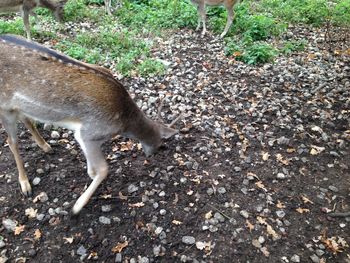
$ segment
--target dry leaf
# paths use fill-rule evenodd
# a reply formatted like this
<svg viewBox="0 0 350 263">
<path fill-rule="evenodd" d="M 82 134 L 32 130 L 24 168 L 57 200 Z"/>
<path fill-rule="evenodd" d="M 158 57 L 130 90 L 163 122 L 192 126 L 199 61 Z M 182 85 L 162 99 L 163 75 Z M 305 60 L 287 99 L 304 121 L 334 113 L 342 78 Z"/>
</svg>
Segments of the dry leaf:
<svg viewBox="0 0 350 263">
<path fill-rule="evenodd" d="M 324 236 L 321 239 L 322 243 L 323 242 L 327 249 L 329 249 L 333 254 L 337 254 L 339 252 L 343 252 L 343 250 L 349 246 L 345 240 L 341 237 L 334 237 L 328 238 Z"/>
<path fill-rule="evenodd" d="M 176 225 L 178 225 L 182 224 L 182 222 L 177 220 L 173 220 L 172 223 Z"/>
<path fill-rule="evenodd" d="M 287 151 L 287 153 L 292 153 L 296 151 L 296 149 L 294 148 L 288 148 Z"/>
<path fill-rule="evenodd" d="M 276 207 L 280 209 L 282 209 L 286 207 L 280 200 L 277 200 L 277 202 Z"/>
<path fill-rule="evenodd" d="M 14 232 L 15 235 L 18 235 L 24 231 L 25 225 L 19 225 L 21 226 L 16 226 Z"/>
<path fill-rule="evenodd" d="M 251 223 L 250 222 L 249 220 L 246 220 L 246 225 L 250 232 L 253 230 L 254 230 L 255 226 Z"/>
<path fill-rule="evenodd" d="M 261 248 L 261 244 L 258 239 L 253 239 L 252 241 L 252 245 L 257 248 Z"/>
<path fill-rule="evenodd" d="M 319 147 L 314 145 L 310 146 L 313 148 L 310 150 L 310 154 L 313 155 L 317 155 L 324 151 L 325 149 L 325 147 Z"/>
<path fill-rule="evenodd" d="M 133 149 L 133 142 L 131 141 L 126 141 L 128 142 L 124 142 L 120 144 L 120 151 L 122 152 L 129 151 Z"/>
<path fill-rule="evenodd" d="M 259 216 L 258 215 L 257 220 L 260 224 L 265 225 L 267 224 L 266 219 Z"/>
<path fill-rule="evenodd" d="M 261 249 L 260 247 L 260 251 L 264 254 L 265 257 L 269 257 L 270 253 L 267 249 L 266 247 L 262 247 Z"/>
<path fill-rule="evenodd" d="M 262 155 L 262 159 L 265 161 L 267 161 L 269 159 L 270 155 L 268 152 L 262 152 L 261 155 Z"/>
<path fill-rule="evenodd" d="M 212 210 L 208 212 L 205 214 L 205 219 L 209 219 L 212 218 L 213 214 L 212 215 Z"/>
<path fill-rule="evenodd" d="M 132 204 L 128 204 L 130 207 L 137 208 L 143 207 L 145 204 L 142 202 L 137 202 L 139 203 Z"/>
<path fill-rule="evenodd" d="M 115 247 L 112 248 L 112 252 L 116 253 L 120 253 L 122 250 L 128 246 L 128 241 L 126 241 L 122 243 L 118 243 Z"/>
<path fill-rule="evenodd" d="M 25 211 L 25 215 L 29 217 L 30 218 L 36 218 L 37 214 L 37 212 L 38 210 L 31 207 L 29 209 L 28 207 Z"/>
<path fill-rule="evenodd" d="M 35 240 L 39 240 L 41 238 L 42 234 L 40 230 L 38 229 L 36 229 L 34 233 L 34 238 Z"/>
<path fill-rule="evenodd" d="M 277 240 L 280 239 L 280 235 L 278 234 L 277 233 L 272 227 L 272 226 L 268 224 L 266 225 L 267 229 L 266 228 L 268 235 L 271 235 L 273 239 L 273 240 Z"/>
<path fill-rule="evenodd" d="M 276 157 L 277 161 L 278 161 L 285 165 L 289 165 L 289 160 L 284 158 L 281 154 L 276 154 Z"/>
<path fill-rule="evenodd" d="M 304 203 L 304 204 L 311 203 L 309 204 L 314 204 L 307 196 L 303 195 L 301 197 Z"/>
<path fill-rule="evenodd" d="M 62 238 L 66 241 L 63 243 L 67 243 L 72 244 L 74 240 L 74 239 L 73 235 L 72 237 L 64 237 Z"/>
<path fill-rule="evenodd" d="M 296 209 L 297 212 L 301 214 L 306 213 L 311 211 L 308 209 L 299 207 L 299 208 Z"/>
<path fill-rule="evenodd" d="M 123 194 L 120 190 L 118 194 L 119 195 L 119 199 L 122 200 L 128 200 L 128 196 L 123 195 Z"/>
<path fill-rule="evenodd" d="M 261 182 L 263 181 L 259 181 L 254 184 L 259 188 L 262 189 L 266 192 L 268 191 L 265 187 L 263 183 Z"/>
</svg>

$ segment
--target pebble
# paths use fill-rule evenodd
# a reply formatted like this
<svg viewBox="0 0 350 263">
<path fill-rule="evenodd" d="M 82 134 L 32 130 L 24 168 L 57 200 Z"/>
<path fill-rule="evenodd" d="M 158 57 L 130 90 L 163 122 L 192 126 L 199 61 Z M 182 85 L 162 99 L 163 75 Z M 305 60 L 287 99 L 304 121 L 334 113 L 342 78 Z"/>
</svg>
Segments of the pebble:
<svg viewBox="0 0 350 263">
<path fill-rule="evenodd" d="M 44 219 L 45 215 L 46 214 L 39 214 L 36 216 L 37 220 L 42 221 Z"/>
<path fill-rule="evenodd" d="M 106 213 L 111 211 L 112 209 L 111 205 L 104 205 L 101 207 L 101 211 Z"/>
<path fill-rule="evenodd" d="M 310 260 L 311 259 L 313 263 L 320 263 L 320 258 L 315 254 L 314 254 L 310 256 Z"/>
<path fill-rule="evenodd" d="M 283 210 L 278 210 L 277 212 L 276 210 L 276 214 L 279 218 L 283 218 L 286 214 Z"/>
<path fill-rule="evenodd" d="M 282 173 L 278 173 L 277 175 L 277 179 L 284 180 L 282 179 L 286 179 L 286 175 Z"/>
<path fill-rule="evenodd" d="M 225 220 L 224 216 L 220 213 L 218 212 L 217 211 L 214 215 L 214 219 L 215 217 L 219 222 L 223 223 Z"/>
<path fill-rule="evenodd" d="M 291 257 L 291 261 L 294 263 L 299 263 L 300 261 L 300 256 L 296 254 L 295 254 Z"/>
<path fill-rule="evenodd" d="M 245 210 L 241 210 L 240 213 L 240 215 L 247 219 L 249 218 L 249 213 Z"/>
<path fill-rule="evenodd" d="M 0 238 L 0 249 L 6 246 L 6 243 L 4 242 L 2 238 Z M 0 237 L 1 237 L 1 236 L 0 235 Z"/>
<path fill-rule="evenodd" d="M 130 194 L 135 192 L 138 191 L 139 188 L 133 184 L 130 184 L 128 187 L 128 193 Z"/>
<path fill-rule="evenodd" d="M 115 262 L 118 263 L 122 262 L 122 254 L 121 253 L 117 253 L 115 258 Z"/>
<path fill-rule="evenodd" d="M 32 182 L 33 185 L 38 185 L 40 183 L 41 179 L 42 178 L 36 177 L 35 177 Z"/>
<path fill-rule="evenodd" d="M 99 222 L 102 224 L 106 224 L 107 225 L 111 224 L 111 219 L 107 217 L 103 216 L 100 216 L 99 218 Z"/>
<path fill-rule="evenodd" d="M 218 191 L 219 194 L 225 194 L 226 193 L 226 189 L 223 187 L 219 187 L 217 191 Z"/>
<path fill-rule="evenodd" d="M 149 263 L 150 262 L 148 258 L 146 257 L 142 257 L 137 261 L 140 263 Z"/>
<path fill-rule="evenodd" d="M 193 245 L 195 242 L 195 238 L 192 236 L 183 236 L 182 238 L 182 242 L 185 244 L 189 245 Z"/>
<path fill-rule="evenodd" d="M 77 253 L 80 257 L 81 255 L 80 259 L 83 260 L 85 259 L 87 255 L 87 251 L 83 245 L 82 245 L 77 249 Z"/>
<path fill-rule="evenodd" d="M 339 191 L 337 187 L 331 185 L 327 188 L 333 192 L 337 193 Z"/>
<path fill-rule="evenodd" d="M 52 131 L 51 133 L 51 137 L 52 139 L 56 139 L 60 138 L 60 133 L 57 131 Z"/>
<path fill-rule="evenodd" d="M 161 209 L 159 212 L 161 216 L 162 214 L 162 216 L 165 215 L 167 213 L 165 209 Z"/>
<path fill-rule="evenodd" d="M 17 225 L 17 222 L 13 221 L 15 220 L 10 219 L 6 218 L 8 219 L 4 219 L 2 220 L 2 224 L 6 230 L 10 231 L 14 231 Z"/>
</svg>

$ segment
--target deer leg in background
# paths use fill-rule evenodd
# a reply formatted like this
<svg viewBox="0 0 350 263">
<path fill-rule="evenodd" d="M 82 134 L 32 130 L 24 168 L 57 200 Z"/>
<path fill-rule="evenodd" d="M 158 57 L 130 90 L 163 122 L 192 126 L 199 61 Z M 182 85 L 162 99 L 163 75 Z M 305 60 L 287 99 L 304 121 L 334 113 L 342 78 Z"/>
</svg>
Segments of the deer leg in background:
<svg viewBox="0 0 350 263">
<path fill-rule="evenodd" d="M 30 132 L 33 137 L 34 140 L 38 145 L 44 152 L 48 152 L 52 151 L 52 149 L 50 145 L 45 141 L 39 133 L 36 128 L 30 120 L 26 118 L 24 118 L 21 120 L 25 125 L 26 127 Z"/>
<path fill-rule="evenodd" d="M 30 11 L 25 9 L 25 7 L 23 7 L 22 14 L 23 21 L 27 37 L 27 39 L 31 40 L 30 28 L 29 13 Z"/>
<path fill-rule="evenodd" d="M 225 28 L 223 32 L 220 36 L 222 38 L 226 35 L 229 29 L 232 24 L 234 17 L 234 15 L 233 6 L 229 5 L 226 5 L 225 7 L 227 11 L 227 22 Z"/>
<path fill-rule="evenodd" d="M 13 113 L 7 112 L 6 113 L 6 117 L 2 116 L 1 117 L 2 124 L 8 135 L 8 143 L 11 150 L 15 158 L 15 160 L 17 167 L 19 175 L 19 182 L 21 187 L 22 193 L 26 196 L 30 196 L 32 193 L 32 189 L 25 171 L 24 168 L 23 162 L 20 156 L 18 148 L 17 137 L 16 132 L 17 134 L 17 128 L 16 117 Z"/>
<path fill-rule="evenodd" d="M 202 2 L 198 4 L 198 11 L 199 19 L 201 19 L 203 24 L 203 29 L 201 35 L 204 36 L 206 32 L 206 13 L 205 4 L 206 3 Z"/>
<path fill-rule="evenodd" d="M 103 180 L 107 177 L 108 171 L 108 167 L 107 163 L 104 158 L 104 157 L 100 148 L 102 141 L 84 140 L 79 131 L 75 132 L 75 137 L 78 142 L 83 150 L 87 161 L 88 171 L 89 176 L 93 179 L 92 183 L 89 186 L 85 191 L 78 199 L 74 205 L 72 210 L 74 214 L 78 214 L 81 210 L 88 202 L 91 197 L 94 193 Z"/>
<path fill-rule="evenodd" d="M 111 8 L 111 0 L 104 0 L 106 13 L 108 13 L 108 15 L 112 15 Z"/>
</svg>

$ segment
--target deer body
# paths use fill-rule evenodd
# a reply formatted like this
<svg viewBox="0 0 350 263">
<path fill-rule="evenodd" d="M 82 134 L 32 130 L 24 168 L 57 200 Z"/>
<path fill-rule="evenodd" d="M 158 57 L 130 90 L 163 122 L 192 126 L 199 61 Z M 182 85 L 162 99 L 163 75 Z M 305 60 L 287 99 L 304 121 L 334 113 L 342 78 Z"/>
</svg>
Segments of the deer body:
<svg viewBox="0 0 350 263">
<path fill-rule="evenodd" d="M 33 10 L 37 7 L 43 7 L 48 9 L 53 12 L 55 17 L 58 21 L 62 21 L 63 17 L 63 8 L 66 1 L 67 0 L 56 2 L 52 0 L 0 0 L 0 13 L 21 12 L 28 40 L 30 37 L 30 31 L 29 14 L 33 14 Z"/>
<path fill-rule="evenodd" d="M 234 18 L 233 6 L 234 6 L 237 1 L 238 0 L 191 0 L 192 3 L 197 7 L 198 15 L 198 25 L 196 31 L 200 28 L 202 21 L 203 25 L 202 36 L 204 36 L 206 32 L 206 13 L 205 6 L 208 5 L 213 6 L 222 5 L 226 8 L 227 12 L 227 22 L 225 28 L 223 32 L 220 36 L 222 38 L 226 35 L 231 25 Z"/>
<path fill-rule="evenodd" d="M 16 121 L 21 119 L 32 134 L 34 139 L 44 151 L 50 151 L 50 147 L 43 139 L 29 120 L 36 120 L 42 122 L 55 124 L 72 130 L 85 155 L 87 161 L 88 173 L 93 181 L 87 189 L 77 201 L 73 208 L 73 213 L 77 214 L 88 201 L 98 186 L 107 176 L 107 164 L 100 149 L 100 145 L 112 136 L 118 134 L 140 140 L 146 155 L 153 154 L 161 144 L 161 139 L 174 135 L 177 131 L 152 120 L 147 117 L 139 109 L 120 82 L 114 79 L 112 74 L 108 70 L 101 67 L 80 62 L 33 42 L 28 42 L 21 38 L 9 35 L 1 35 L 0 40 L 0 118 L 3 125 L 8 134 L 9 145 L 14 155 L 19 173 L 19 180 L 22 191 L 25 195 L 31 194 L 31 188 L 23 167 L 23 163 L 19 155 L 16 136 Z"/>
</svg>

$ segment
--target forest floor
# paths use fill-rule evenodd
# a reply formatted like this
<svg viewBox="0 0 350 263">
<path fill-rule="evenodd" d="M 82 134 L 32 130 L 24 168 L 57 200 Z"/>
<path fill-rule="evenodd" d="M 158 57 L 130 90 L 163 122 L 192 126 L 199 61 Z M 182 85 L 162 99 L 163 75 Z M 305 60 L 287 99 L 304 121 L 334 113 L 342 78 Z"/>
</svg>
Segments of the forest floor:
<svg viewBox="0 0 350 263">
<path fill-rule="evenodd" d="M 0 218 L 0 262 L 128 262 L 132 263 L 163 262 L 243 262 L 247 263 L 280 262 L 350 262 L 350 217 L 336 218 L 328 216 L 330 212 L 350 211 L 350 56 L 335 45 L 330 52 L 324 30 L 305 27 L 291 28 L 285 38 L 309 40 L 305 51 L 278 58 L 273 64 L 254 66 L 244 64 L 224 55 L 222 40 L 211 35 L 201 38 L 199 33 L 185 29 L 169 33 L 167 38 L 157 38 L 153 54 L 169 67 L 163 76 L 146 78 L 134 77 L 120 80 L 146 113 L 154 119 L 161 98 L 166 95 L 163 116 L 167 123 L 182 111 L 185 117 L 176 125 L 180 130 L 179 134 L 165 142 L 166 148 L 147 159 L 135 142 L 122 138 L 114 138 L 104 144 L 103 148 L 109 164 L 109 175 L 77 218 L 70 217 L 70 209 L 90 181 L 86 173 L 85 159 L 71 132 L 63 129 L 39 129 L 55 152 L 46 155 L 33 143 L 28 132 L 20 125 L 19 138 L 20 150 L 33 187 L 33 198 L 26 198 L 20 193 L 15 162 L 6 141 L 6 132 L 0 129 Z"/>
</svg>

